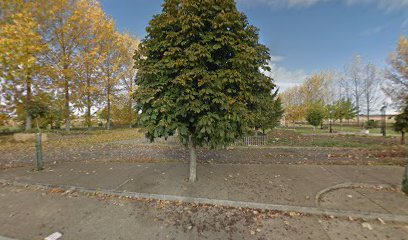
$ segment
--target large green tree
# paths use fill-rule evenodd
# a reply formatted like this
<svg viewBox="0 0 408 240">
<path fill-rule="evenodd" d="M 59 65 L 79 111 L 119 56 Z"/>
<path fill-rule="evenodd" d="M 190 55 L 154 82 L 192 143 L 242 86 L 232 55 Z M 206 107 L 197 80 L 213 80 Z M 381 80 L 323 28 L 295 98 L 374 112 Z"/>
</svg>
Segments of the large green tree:
<svg viewBox="0 0 408 240">
<path fill-rule="evenodd" d="M 401 133 L 401 144 L 405 144 L 405 134 L 408 130 L 408 98 L 406 98 L 405 102 L 405 106 L 400 114 L 395 117 L 394 130 Z M 407 164 L 405 168 L 405 171 L 402 185 L 403 185 L 402 189 L 407 195 L 408 193 L 408 161 L 407 159 Z"/>
<path fill-rule="evenodd" d="M 194 182 L 196 178 L 196 147 L 205 145 L 214 148 L 218 146 L 225 146 L 233 142 L 247 131 L 252 116 L 256 108 L 259 95 L 270 93 L 274 86 L 271 79 L 261 72 L 271 70 L 266 66 L 270 57 L 267 47 L 259 43 L 258 29 L 248 23 L 246 16 L 237 10 L 235 0 L 166 0 L 163 5 L 162 13 L 157 15 L 151 20 L 147 29 L 147 34 L 135 56 L 136 64 L 138 70 L 137 83 L 139 87 L 135 94 L 141 114 L 141 122 L 147 130 L 147 137 L 153 140 L 158 137 L 167 137 L 178 133 L 182 142 L 190 147 L 190 181 Z"/>
</svg>

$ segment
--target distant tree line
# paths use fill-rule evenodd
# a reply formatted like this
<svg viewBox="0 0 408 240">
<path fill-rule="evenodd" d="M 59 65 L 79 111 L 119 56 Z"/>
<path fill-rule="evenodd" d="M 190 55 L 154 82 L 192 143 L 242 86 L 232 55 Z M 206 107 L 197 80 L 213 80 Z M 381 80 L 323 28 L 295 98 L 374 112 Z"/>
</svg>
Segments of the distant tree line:
<svg viewBox="0 0 408 240">
<path fill-rule="evenodd" d="M 382 71 L 372 63 L 365 63 L 361 56 L 357 55 L 353 57 L 352 61 L 346 65 L 344 72 L 331 71 L 314 74 L 305 80 L 301 85 L 290 88 L 280 94 L 285 111 L 284 118 L 287 123 L 294 123 L 298 121 L 306 121 L 315 127 L 323 124 L 324 119 L 330 119 L 341 124 L 345 121 L 355 119 L 358 126 L 365 126 L 368 128 L 375 126 L 375 122 L 370 118 L 373 112 L 379 109 L 389 98 L 393 102 L 389 104 L 401 112 L 395 119 L 394 129 L 402 134 L 402 142 L 404 142 L 405 133 L 408 129 L 406 118 L 406 111 L 408 103 L 408 40 L 406 36 L 402 36 L 399 41 L 395 52 L 391 54 L 388 60 L 388 67 Z M 366 121 L 363 125 L 360 118 L 363 113 L 366 117 Z"/>
</svg>

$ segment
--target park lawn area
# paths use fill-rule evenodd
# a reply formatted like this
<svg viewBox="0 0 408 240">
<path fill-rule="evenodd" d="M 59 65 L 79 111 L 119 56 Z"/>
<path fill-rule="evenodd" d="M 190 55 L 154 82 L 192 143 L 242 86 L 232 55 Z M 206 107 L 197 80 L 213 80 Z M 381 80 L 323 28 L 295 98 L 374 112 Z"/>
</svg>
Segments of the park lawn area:
<svg viewBox="0 0 408 240">
<path fill-rule="evenodd" d="M 385 148 L 399 145 L 400 138 L 397 136 L 390 136 L 386 137 L 365 135 L 349 134 L 332 134 L 327 133 L 327 130 L 316 129 L 315 133 L 311 127 L 310 131 L 307 127 L 299 127 L 294 129 L 286 128 L 280 128 L 273 130 L 268 133 L 269 139 L 269 144 L 275 146 L 286 146 L 309 147 L 333 147 L 356 148 Z"/>
<path fill-rule="evenodd" d="M 318 126 L 315 130 L 312 125 L 303 125 L 299 126 L 284 128 L 277 128 L 280 129 L 289 129 L 294 130 L 302 134 L 328 134 L 329 130 L 327 126 L 326 125 L 324 129 L 319 128 Z M 354 126 L 344 126 L 342 127 L 338 125 L 334 125 L 332 128 L 335 133 L 354 133 L 358 134 L 362 132 L 365 128 Z M 387 136 L 400 136 L 400 133 L 394 131 L 392 126 L 388 125 L 386 130 Z M 372 128 L 374 129 L 369 129 L 370 134 L 377 134 L 375 135 L 381 134 L 381 129 L 379 128 Z"/>
<path fill-rule="evenodd" d="M 48 140 L 46 144 L 48 148 L 53 148 L 70 147 L 91 145 L 107 143 L 126 140 L 144 138 L 144 133 L 139 129 L 131 128 L 121 128 L 123 129 L 101 130 L 102 129 L 90 130 L 85 129 L 83 130 L 72 130 L 68 132 L 63 130 L 59 130 L 43 131 L 48 136 Z M 28 147 L 33 147 L 33 143 L 28 142 L 24 143 L 18 143 L 13 140 L 13 135 L 4 135 L 0 137 L 0 150 L 4 150 L 6 149 L 10 151 L 14 149 L 20 149 Z"/>
</svg>

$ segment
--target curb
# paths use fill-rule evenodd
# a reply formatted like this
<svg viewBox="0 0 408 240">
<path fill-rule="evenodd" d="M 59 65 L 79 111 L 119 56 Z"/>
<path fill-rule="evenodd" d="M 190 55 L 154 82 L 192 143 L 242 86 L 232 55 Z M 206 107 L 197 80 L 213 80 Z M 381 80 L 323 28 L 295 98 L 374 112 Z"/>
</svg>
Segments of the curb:
<svg viewBox="0 0 408 240">
<path fill-rule="evenodd" d="M 338 184 L 324 189 L 318 192 L 315 197 L 315 203 L 316 207 L 320 207 L 320 203 L 323 196 L 328 193 L 337 190 L 341 189 L 358 188 L 369 188 L 390 189 L 392 190 L 397 189 L 401 189 L 402 185 L 379 184 L 362 183 L 358 183 L 346 182 L 344 183 Z"/>
<path fill-rule="evenodd" d="M 170 201 L 175 202 L 179 201 L 189 203 L 215 205 L 237 208 L 245 208 L 269 210 L 284 212 L 294 212 L 319 216 L 348 217 L 352 217 L 356 219 L 373 220 L 383 219 L 381 220 L 401 223 L 408 224 L 408 215 L 402 215 L 378 213 L 345 210 L 333 209 L 329 209 L 317 207 L 308 207 L 288 205 L 270 204 L 251 202 L 226 200 L 202 198 L 172 195 L 153 194 L 130 192 L 123 192 L 106 189 L 90 189 L 74 186 L 33 183 L 26 183 L 15 181 L 11 181 L 3 179 L 0 179 L 1 184 L 19 187 L 34 187 L 46 190 L 50 190 L 57 189 L 69 191 L 75 191 L 81 193 L 99 193 L 119 197 L 137 198 L 144 199 L 149 199 L 161 201 Z"/>
</svg>

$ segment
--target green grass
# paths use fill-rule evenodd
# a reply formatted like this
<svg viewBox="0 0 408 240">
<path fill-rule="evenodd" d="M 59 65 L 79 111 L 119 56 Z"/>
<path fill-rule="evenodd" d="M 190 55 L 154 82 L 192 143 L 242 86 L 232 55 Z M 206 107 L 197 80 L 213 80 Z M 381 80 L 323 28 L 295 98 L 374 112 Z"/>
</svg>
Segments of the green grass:
<svg viewBox="0 0 408 240">
<path fill-rule="evenodd" d="M 297 132 L 303 134 L 325 134 L 329 133 L 329 130 L 327 126 L 325 126 L 325 129 L 321 129 L 320 127 L 316 127 L 314 131 L 313 126 L 309 125 L 303 125 L 301 126 L 296 126 L 293 128 L 289 127 L 289 129 L 293 129 Z M 332 128 L 334 132 L 339 132 L 356 133 L 360 133 L 364 130 L 362 127 L 352 126 L 344 126 L 342 127 L 338 125 L 334 125 Z M 387 135 L 392 136 L 400 136 L 400 133 L 394 131 L 392 127 L 393 126 L 387 126 L 386 133 L 387 131 Z M 381 129 L 379 128 L 369 129 L 370 134 L 379 134 L 381 133 Z"/>
<path fill-rule="evenodd" d="M 4 126 L 0 126 L 0 133 L 10 133 L 19 132 L 23 130 L 19 127 L 14 127 Z"/>
<path fill-rule="evenodd" d="M 269 142 L 270 145 L 283 146 L 292 146 L 313 147 L 329 147 L 350 148 L 366 148 L 372 146 L 372 144 L 361 142 L 346 141 L 339 139 L 340 140 L 332 139 L 318 139 L 307 141 L 303 141 L 299 142 L 297 141 L 293 141 L 289 139 L 280 139 L 277 141 L 272 139 Z"/>
</svg>

